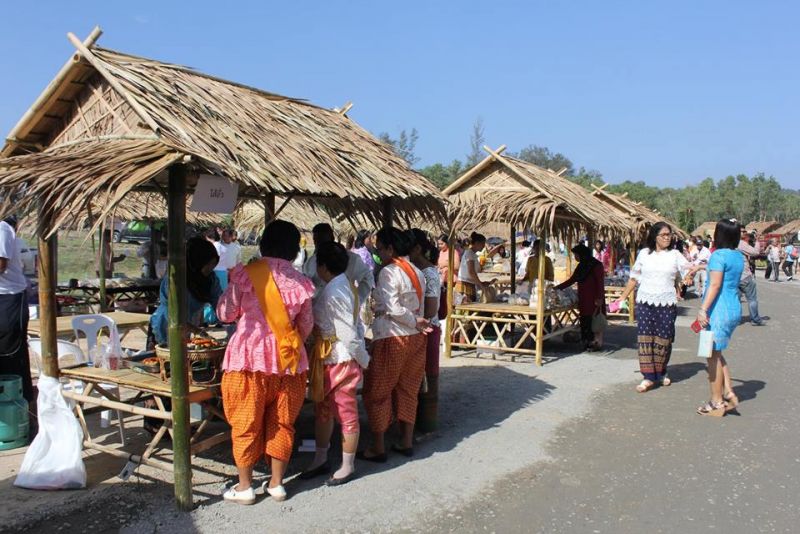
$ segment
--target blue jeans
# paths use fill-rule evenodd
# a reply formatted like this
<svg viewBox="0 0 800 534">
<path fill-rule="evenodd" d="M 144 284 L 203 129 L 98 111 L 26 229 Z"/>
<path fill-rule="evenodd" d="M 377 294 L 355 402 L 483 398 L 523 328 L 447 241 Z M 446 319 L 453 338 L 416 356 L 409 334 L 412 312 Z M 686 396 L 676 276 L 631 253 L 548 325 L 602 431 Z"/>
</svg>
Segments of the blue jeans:
<svg viewBox="0 0 800 534">
<path fill-rule="evenodd" d="M 739 288 L 744 295 L 748 303 L 749 313 L 751 322 L 756 323 L 762 322 L 758 310 L 757 290 L 755 276 L 751 276 L 746 280 L 740 281 Z"/>
</svg>

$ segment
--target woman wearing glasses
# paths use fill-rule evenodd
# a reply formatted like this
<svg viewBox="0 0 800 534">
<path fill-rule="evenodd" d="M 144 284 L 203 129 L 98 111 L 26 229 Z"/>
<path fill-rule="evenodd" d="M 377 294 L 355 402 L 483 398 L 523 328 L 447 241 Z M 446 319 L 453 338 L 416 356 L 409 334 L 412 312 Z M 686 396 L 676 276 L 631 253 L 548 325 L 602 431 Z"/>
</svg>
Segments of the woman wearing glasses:
<svg viewBox="0 0 800 534">
<path fill-rule="evenodd" d="M 680 274 L 682 278 L 693 273 L 691 265 L 682 254 L 672 247 L 672 228 L 665 222 L 658 222 L 650 228 L 646 241 L 646 248 L 641 250 L 631 271 L 630 280 L 617 302 L 621 304 L 638 285 L 636 296 L 636 315 L 638 322 L 638 346 L 640 370 L 644 378 L 636 389 L 642 394 L 658 384 L 668 386 L 671 382 L 667 373 L 667 366 L 671 355 L 675 332 L 675 322 L 677 314 L 677 297 L 675 287 L 676 274 Z"/>
</svg>

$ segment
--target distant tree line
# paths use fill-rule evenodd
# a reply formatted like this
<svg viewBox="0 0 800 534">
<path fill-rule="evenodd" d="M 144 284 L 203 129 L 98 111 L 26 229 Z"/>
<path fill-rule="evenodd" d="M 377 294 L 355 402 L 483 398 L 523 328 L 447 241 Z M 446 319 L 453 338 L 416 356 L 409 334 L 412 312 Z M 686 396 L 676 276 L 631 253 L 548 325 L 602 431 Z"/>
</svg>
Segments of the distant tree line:
<svg viewBox="0 0 800 534">
<path fill-rule="evenodd" d="M 717 181 L 709 177 L 697 184 L 680 188 L 651 186 L 642 181 L 628 181 L 607 186 L 606 190 L 618 194 L 627 193 L 629 198 L 657 211 L 689 231 L 706 221 L 715 221 L 723 217 L 733 217 L 743 222 L 774 220 L 783 223 L 800 218 L 800 190 L 783 189 L 774 177 L 759 173 L 752 176 L 741 174 L 735 176 L 731 175 Z M 506 151 L 507 155 L 556 171 L 564 169 L 563 176 L 591 190 L 592 184 L 600 186 L 604 183 L 603 175 L 598 171 L 575 166 L 567 156 L 543 146 L 529 145 L 516 152 Z M 416 169 L 441 189 L 450 184 L 468 169 L 483 159 L 486 155 L 482 148 L 485 143 L 483 119 L 479 118 L 474 123 L 470 137 L 470 150 L 463 160 L 455 159 L 449 163 L 437 163 Z M 402 130 L 396 139 L 385 133 L 378 135 L 382 141 L 392 146 L 396 153 L 414 168 L 419 160 L 414 153 L 419 134 L 415 128 L 408 132 Z"/>
</svg>

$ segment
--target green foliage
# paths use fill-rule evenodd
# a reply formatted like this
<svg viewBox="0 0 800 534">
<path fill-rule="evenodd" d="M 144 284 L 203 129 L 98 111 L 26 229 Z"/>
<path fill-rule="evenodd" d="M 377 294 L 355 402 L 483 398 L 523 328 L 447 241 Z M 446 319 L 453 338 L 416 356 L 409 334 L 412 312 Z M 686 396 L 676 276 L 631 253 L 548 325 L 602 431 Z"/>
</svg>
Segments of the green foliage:
<svg viewBox="0 0 800 534">
<path fill-rule="evenodd" d="M 409 134 L 404 128 L 400 133 L 397 139 L 391 137 L 388 133 L 384 132 L 380 133 L 378 137 L 381 141 L 389 145 L 397 155 L 402 158 L 412 167 L 420 160 L 415 154 L 415 149 L 419 136 L 418 132 L 416 128 L 412 128 Z"/>
<path fill-rule="evenodd" d="M 509 153 L 513 157 L 531 163 L 546 169 L 550 169 L 557 172 L 566 167 L 565 176 L 574 176 L 574 167 L 572 161 L 564 155 L 560 153 L 553 153 L 546 147 L 534 145 L 530 145 L 520 150 L 518 153 Z"/>
<path fill-rule="evenodd" d="M 484 126 L 482 118 L 478 117 L 473 125 L 473 130 L 470 139 L 470 152 L 466 158 L 466 166 L 471 167 L 480 162 L 484 157 L 483 147 L 485 143 L 484 130 Z"/>
<path fill-rule="evenodd" d="M 443 189 L 457 179 L 470 166 L 465 166 L 461 161 L 456 159 L 450 165 L 445 165 L 438 163 L 419 169 L 419 172 L 427 178 L 440 189 Z"/>
</svg>

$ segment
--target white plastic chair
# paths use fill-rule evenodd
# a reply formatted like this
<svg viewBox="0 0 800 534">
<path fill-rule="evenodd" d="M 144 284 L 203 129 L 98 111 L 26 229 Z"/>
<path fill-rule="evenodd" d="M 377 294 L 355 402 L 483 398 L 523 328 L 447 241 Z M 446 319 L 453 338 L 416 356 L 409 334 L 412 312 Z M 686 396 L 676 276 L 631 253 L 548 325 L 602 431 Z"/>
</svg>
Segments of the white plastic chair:
<svg viewBox="0 0 800 534">
<path fill-rule="evenodd" d="M 59 369 L 85 362 L 86 358 L 81 349 L 78 345 L 61 339 L 57 339 L 57 354 Z M 28 340 L 28 346 L 33 355 L 32 363 L 33 363 L 40 377 L 42 374 L 42 350 L 40 338 L 33 338 Z M 61 377 L 60 380 L 63 390 L 70 390 L 82 394 L 84 385 L 80 380 L 70 380 L 65 377 Z M 75 405 L 71 398 L 68 402 L 71 407 Z"/>
<path fill-rule="evenodd" d="M 98 336 L 104 328 L 108 330 L 108 334 L 110 342 L 115 349 L 121 352 L 120 338 L 116 324 L 110 317 L 100 314 L 90 314 L 86 315 L 80 315 L 72 317 L 72 324 L 76 343 L 79 341 L 81 332 L 86 337 L 87 343 L 87 353 L 91 356 L 95 351 L 97 344 Z M 125 445 L 124 430 L 124 420 L 119 410 L 116 410 L 119 424 L 119 432 L 122 445 Z M 103 410 L 101 413 L 101 427 L 109 427 L 111 416 L 111 410 Z M 114 384 L 108 384 L 102 383 L 100 386 L 119 395 L 119 387 Z"/>
</svg>

